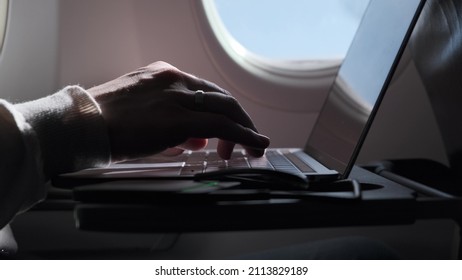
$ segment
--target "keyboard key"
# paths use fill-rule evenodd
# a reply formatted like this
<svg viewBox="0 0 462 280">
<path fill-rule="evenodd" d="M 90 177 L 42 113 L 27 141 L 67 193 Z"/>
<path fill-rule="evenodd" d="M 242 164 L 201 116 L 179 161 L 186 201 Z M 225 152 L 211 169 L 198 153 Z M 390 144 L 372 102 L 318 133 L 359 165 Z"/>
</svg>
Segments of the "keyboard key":
<svg viewBox="0 0 462 280">
<path fill-rule="evenodd" d="M 270 163 L 266 157 L 257 158 L 253 158 L 249 157 L 250 158 L 247 158 L 249 165 L 253 168 L 264 168 L 273 169 L 273 167 Z"/>
<path fill-rule="evenodd" d="M 198 173 L 202 173 L 204 170 L 205 165 L 203 164 L 186 164 L 181 170 L 180 175 L 193 175 Z"/>
<path fill-rule="evenodd" d="M 231 158 L 231 159 L 226 161 L 227 166 L 230 168 L 245 168 L 249 167 L 249 165 L 245 157 L 240 156 L 242 157 L 235 158 Z"/>
</svg>

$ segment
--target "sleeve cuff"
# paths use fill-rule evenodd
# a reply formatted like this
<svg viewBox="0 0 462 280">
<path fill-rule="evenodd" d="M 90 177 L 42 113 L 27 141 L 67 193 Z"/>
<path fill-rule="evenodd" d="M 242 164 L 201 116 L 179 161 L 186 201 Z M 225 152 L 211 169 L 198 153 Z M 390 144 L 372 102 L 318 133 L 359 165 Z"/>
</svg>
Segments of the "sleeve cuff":
<svg viewBox="0 0 462 280">
<path fill-rule="evenodd" d="M 85 90 L 78 86 L 68 86 L 56 94 L 37 100 L 21 104 L 15 105 L 16 109 L 23 114 L 27 122 L 31 125 L 39 140 L 46 177 L 62 173 L 75 171 L 86 168 L 107 165 L 110 161 L 110 144 L 106 125 L 98 105 L 95 101 Z"/>
</svg>

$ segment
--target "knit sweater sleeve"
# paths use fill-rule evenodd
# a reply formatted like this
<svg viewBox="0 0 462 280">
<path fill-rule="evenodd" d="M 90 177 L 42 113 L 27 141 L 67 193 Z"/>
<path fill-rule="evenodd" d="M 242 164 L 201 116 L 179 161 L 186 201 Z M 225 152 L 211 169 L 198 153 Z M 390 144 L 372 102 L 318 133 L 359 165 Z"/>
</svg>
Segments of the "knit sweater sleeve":
<svg viewBox="0 0 462 280">
<path fill-rule="evenodd" d="M 0 99 L 0 155 L 0 228 L 7 224 L 17 213 L 27 209 L 46 197 L 45 183 L 52 175 L 79 170 L 84 168 L 107 165 L 110 161 L 110 146 L 106 126 L 99 107 L 92 97 L 83 89 L 77 86 L 69 86 L 54 94 L 44 98 L 21 104 L 13 105 Z"/>
</svg>

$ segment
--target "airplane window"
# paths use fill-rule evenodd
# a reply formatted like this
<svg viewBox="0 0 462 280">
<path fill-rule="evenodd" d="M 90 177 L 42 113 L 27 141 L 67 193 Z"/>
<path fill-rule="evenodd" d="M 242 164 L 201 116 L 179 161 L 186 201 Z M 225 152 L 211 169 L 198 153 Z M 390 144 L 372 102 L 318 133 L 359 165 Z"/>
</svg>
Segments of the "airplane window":
<svg viewBox="0 0 462 280">
<path fill-rule="evenodd" d="M 234 92 L 238 92 L 262 104 L 290 112 L 318 112 L 329 89 L 333 82 L 341 63 L 352 40 L 370 0 L 287 0 L 283 1 L 275 0 L 203 0 L 199 1 L 190 1 L 195 16 L 197 29 L 207 55 L 219 75 L 228 82 Z M 311 102 L 305 102 L 308 94 Z"/>
<path fill-rule="evenodd" d="M 4 38 L 6 25 L 7 13 L 8 0 L 0 0 L 0 51 L 3 45 L 3 40 Z"/>
<path fill-rule="evenodd" d="M 305 66 L 328 67 L 340 63 L 346 52 L 358 26 L 364 11 L 370 0 L 325 0 L 321 1 L 315 0 L 255 0 L 251 1 L 245 0 L 204 0 L 204 5 L 208 11 L 209 19 L 215 30 L 222 44 L 228 45 L 228 50 L 247 58 L 255 58 L 275 66 L 288 65 L 287 62 L 295 62 L 291 64 L 300 66 L 300 62 L 315 62 L 313 63 L 301 63 Z"/>
</svg>

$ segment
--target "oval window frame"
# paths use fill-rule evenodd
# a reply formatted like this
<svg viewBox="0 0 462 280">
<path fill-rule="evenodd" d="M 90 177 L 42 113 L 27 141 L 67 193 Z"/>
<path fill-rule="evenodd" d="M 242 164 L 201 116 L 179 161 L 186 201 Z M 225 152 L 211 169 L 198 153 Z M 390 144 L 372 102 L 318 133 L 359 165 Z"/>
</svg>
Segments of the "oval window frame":
<svg viewBox="0 0 462 280">
<path fill-rule="evenodd" d="M 212 0 L 204 0 L 200 1 L 190 1 L 195 20 L 196 26 L 204 48 L 214 67 L 232 91 L 236 91 L 255 102 L 274 109 L 292 112 L 317 113 L 320 109 L 340 67 L 341 60 L 303 61 L 279 61 L 266 59 L 251 53 L 241 46 L 228 32 L 222 23 Z"/>
</svg>

